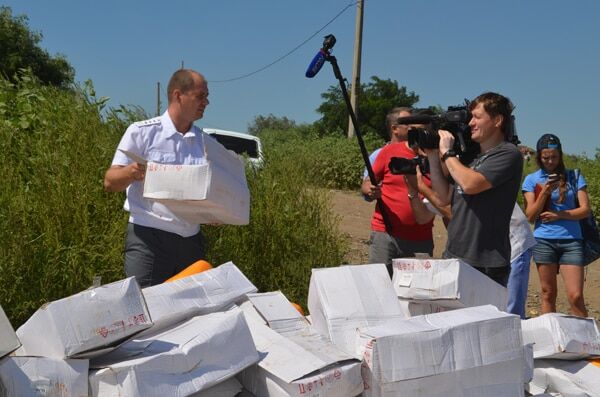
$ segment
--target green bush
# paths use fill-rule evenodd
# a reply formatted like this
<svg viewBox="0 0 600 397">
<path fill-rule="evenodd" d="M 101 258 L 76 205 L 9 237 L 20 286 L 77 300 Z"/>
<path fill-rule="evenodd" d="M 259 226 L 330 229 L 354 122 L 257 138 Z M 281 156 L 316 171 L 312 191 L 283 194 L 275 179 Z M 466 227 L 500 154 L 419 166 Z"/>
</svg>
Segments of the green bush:
<svg viewBox="0 0 600 397">
<path fill-rule="evenodd" d="M 107 280 L 122 278 L 121 239 L 125 215 L 121 209 L 123 196 L 104 194 L 102 187 L 103 174 L 109 164 L 124 126 L 115 120 L 109 123 L 103 121 L 100 115 L 101 102 L 97 102 L 93 96 L 39 85 L 30 75 L 24 75 L 15 85 L 0 79 L 0 151 L 4 168 L 0 176 L 0 248 L 0 303 L 16 327 L 42 304 L 80 291 L 90 285 L 96 274 Z"/>
<path fill-rule="evenodd" d="M 361 154 L 357 138 L 349 139 L 345 137 L 338 137 L 330 136 L 320 137 L 298 129 L 284 131 L 263 131 L 260 136 L 264 143 L 265 152 L 273 151 L 281 153 L 296 161 L 308 178 L 309 183 L 317 187 L 344 189 L 358 189 L 360 185 L 365 165 Z M 365 145 L 369 154 L 384 143 L 380 138 L 368 134 L 365 138 Z"/>
</svg>

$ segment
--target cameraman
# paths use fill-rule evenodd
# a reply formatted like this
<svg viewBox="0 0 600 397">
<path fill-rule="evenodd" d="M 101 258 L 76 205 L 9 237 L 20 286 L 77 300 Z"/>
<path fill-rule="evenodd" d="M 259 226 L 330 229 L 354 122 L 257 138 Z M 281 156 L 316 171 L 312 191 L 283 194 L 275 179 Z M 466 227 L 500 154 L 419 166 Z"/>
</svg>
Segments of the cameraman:
<svg viewBox="0 0 600 397">
<path fill-rule="evenodd" d="M 387 230 L 378 205 L 376 206 L 371 223 L 371 230 L 369 256 L 369 263 L 385 263 L 391 275 L 392 272 L 392 258 L 411 257 L 418 253 L 424 253 L 433 254 L 433 240 L 432 235 L 433 215 L 421 200 L 416 189 L 417 183 L 415 176 L 411 176 L 411 182 L 410 187 L 405 181 L 404 175 L 393 175 L 388 167 L 391 157 L 400 157 L 411 159 L 415 157 L 415 152 L 407 146 L 408 126 L 397 124 L 396 120 L 400 117 L 411 116 L 411 109 L 406 107 L 398 107 L 391 110 L 386 117 L 386 127 L 390 135 L 390 142 L 373 153 L 370 158 L 378 185 L 372 185 L 368 176 L 363 179 L 361 190 L 368 200 L 380 199 L 391 224 L 391 230 Z"/>
<path fill-rule="evenodd" d="M 509 224 L 519 188 L 522 172 L 523 158 L 516 146 L 508 141 L 511 137 L 512 115 L 513 106 L 508 98 L 496 93 L 487 92 L 474 99 L 469 106 L 472 117 L 469 123 L 472 140 L 480 144 L 481 152 L 468 166 L 463 165 L 457 157 L 457 153 L 453 150 L 455 138 L 449 131 L 439 130 L 439 149 L 427 149 L 431 170 L 432 188 L 445 205 L 451 202 L 452 218 L 448 226 L 448 238 L 444 258 L 460 258 L 502 285 L 506 287 L 510 270 L 510 255 Z M 453 180 L 453 184 L 449 182 L 442 170 L 442 161 Z"/>
</svg>

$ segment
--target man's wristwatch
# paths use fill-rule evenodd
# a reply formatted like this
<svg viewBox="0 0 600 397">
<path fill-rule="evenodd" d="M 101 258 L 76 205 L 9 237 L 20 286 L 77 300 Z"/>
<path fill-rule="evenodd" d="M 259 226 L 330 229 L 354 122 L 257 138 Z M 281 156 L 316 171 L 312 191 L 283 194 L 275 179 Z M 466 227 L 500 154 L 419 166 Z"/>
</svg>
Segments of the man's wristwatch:
<svg viewBox="0 0 600 397">
<path fill-rule="evenodd" d="M 450 149 L 444 153 L 441 158 L 442 161 L 446 161 L 449 157 L 456 157 L 457 155 L 457 153 L 452 149 Z"/>
</svg>

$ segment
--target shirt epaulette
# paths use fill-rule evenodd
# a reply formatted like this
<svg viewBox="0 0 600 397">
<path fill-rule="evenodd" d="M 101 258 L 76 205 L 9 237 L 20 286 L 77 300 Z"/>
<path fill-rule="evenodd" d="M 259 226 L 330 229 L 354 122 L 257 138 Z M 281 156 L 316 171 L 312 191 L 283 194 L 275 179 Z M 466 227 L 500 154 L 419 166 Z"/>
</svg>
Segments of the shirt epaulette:
<svg viewBox="0 0 600 397">
<path fill-rule="evenodd" d="M 156 117 L 151 119 L 135 122 L 135 125 L 139 127 L 154 125 L 156 125 L 161 123 L 161 117 Z"/>
</svg>

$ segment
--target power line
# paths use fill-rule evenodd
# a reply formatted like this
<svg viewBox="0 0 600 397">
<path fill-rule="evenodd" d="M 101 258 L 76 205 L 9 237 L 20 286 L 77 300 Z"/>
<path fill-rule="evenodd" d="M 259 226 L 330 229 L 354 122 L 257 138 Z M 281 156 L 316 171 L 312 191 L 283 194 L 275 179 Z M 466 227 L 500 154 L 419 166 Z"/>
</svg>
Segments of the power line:
<svg viewBox="0 0 600 397">
<path fill-rule="evenodd" d="M 237 77 L 221 80 L 213 80 L 207 82 L 211 83 L 222 83 L 240 80 L 258 73 L 274 65 L 287 57 L 296 51 L 322 31 L 344 13 L 349 8 L 356 5 L 359 1 L 355 1 L 345 6 L 337 15 L 336 15 L 328 22 L 318 30 L 305 40 L 288 52 L 282 56 L 278 58 L 272 62 L 254 71 Z"/>
</svg>

